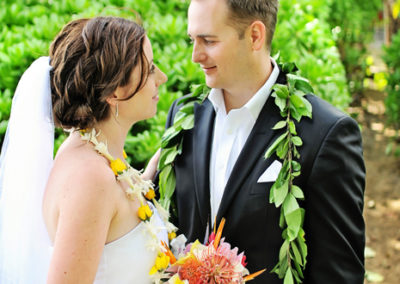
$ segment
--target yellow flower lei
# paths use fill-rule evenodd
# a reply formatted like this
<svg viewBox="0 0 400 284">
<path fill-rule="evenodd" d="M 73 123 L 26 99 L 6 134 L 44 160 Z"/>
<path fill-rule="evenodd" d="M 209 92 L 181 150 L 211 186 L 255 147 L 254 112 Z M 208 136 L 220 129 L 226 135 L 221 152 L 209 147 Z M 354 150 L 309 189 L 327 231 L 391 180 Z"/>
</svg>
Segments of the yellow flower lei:
<svg viewBox="0 0 400 284">
<path fill-rule="evenodd" d="M 135 169 L 125 162 L 118 158 L 115 159 L 109 152 L 106 144 L 97 140 L 98 132 L 97 134 L 95 129 L 90 130 L 80 130 L 82 140 L 92 143 L 97 152 L 109 160 L 110 166 L 118 181 L 124 181 L 128 184 L 128 188 L 125 190 L 127 197 L 131 200 L 139 199 L 141 205 L 139 208 L 137 213 L 139 218 L 146 224 L 145 228 L 146 228 L 150 237 L 148 245 L 150 249 L 157 252 L 157 257 L 154 265 L 150 271 L 150 275 L 156 274 L 164 269 L 166 265 L 165 263 L 169 261 L 165 254 L 165 248 L 157 236 L 159 229 L 152 221 L 153 213 L 146 200 L 151 201 L 157 210 L 161 218 L 165 225 L 170 240 L 175 237 L 177 229 L 173 224 L 168 221 L 169 217 L 169 212 L 166 210 L 156 201 L 154 187 L 153 183 L 149 180 L 145 180 L 141 177 L 142 172 Z M 127 156 L 124 150 L 124 158 Z"/>
</svg>

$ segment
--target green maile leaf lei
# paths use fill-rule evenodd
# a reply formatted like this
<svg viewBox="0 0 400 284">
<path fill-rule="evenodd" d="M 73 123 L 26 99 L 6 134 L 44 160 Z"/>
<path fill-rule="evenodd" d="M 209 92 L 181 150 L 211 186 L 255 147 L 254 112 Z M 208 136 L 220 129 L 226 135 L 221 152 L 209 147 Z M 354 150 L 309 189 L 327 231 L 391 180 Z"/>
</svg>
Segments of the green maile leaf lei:
<svg viewBox="0 0 400 284">
<path fill-rule="evenodd" d="M 304 277 L 303 272 L 306 266 L 307 246 L 304 237 L 305 233 L 303 229 L 305 210 L 300 207 L 298 200 L 304 200 L 304 194 L 301 188 L 293 183 L 293 180 L 301 174 L 301 164 L 295 160 L 301 158 L 298 149 L 303 143 L 296 130 L 295 121 L 299 122 L 304 117 L 312 118 L 312 107 L 309 101 L 305 98 L 306 94 L 313 93 L 313 89 L 307 80 L 297 74 L 297 66 L 293 63 L 278 63 L 279 67 L 286 76 L 287 81 L 286 85 L 276 84 L 271 88 L 275 91 L 270 95 L 275 98 L 275 104 L 279 108 L 282 119 L 272 129 L 278 131 L 284 131 L 271 145 L 266 151 L 264 157 L 268 158 L 275 154 L 282 160 L 282 167 L 275 182 L 270 189 L 269 202 L 281 210 L 279 224 L 282 230 L 283 243 L 279 252 L 279 261 L 271 272 L 277 273 L 279 278 L 284 280 L 284 284 L 301 283 Z M 173 164 L 176 156 L 182 154 L 183 132 L 194 128 L 194 103 L 202 103 L 208 94 L 208 88 L 203 85 L 194 86 L 192 94 L 179 102 L 183 105 L 174 117 L 173 125 L 166 130 L 162 138 L 161 146 L 163 150 L 161 154 L 159 163 L 160 177 L 159 185 L 160 191 L 160 204 L 167 210 L 171 210 L 176 216 L 176 208 L 171 202 L 173 194 L 175 190 L 176 180 Z"/>
<path fill-rule="evenodd" d="M 174 204 L 171 204 L 171 199 L 175 190 L 176 180 L 173 164 L 176 156 L 182 154 L 183 136 L 184 131 L 191 130 L 194 126 L 194 107 L 195 103 L 201 104 L 207 96 L 208 92 L 208 88 L 202 85 L 193 86 L 191 95 L 181 99 L 180 104 L 184 104 L 175 115 L 172 126 L 167 129 L 163 135 L 161 144 L 162 150 L 158 166 L 160 172 L 159 179 L 159 185 L 160 203 L 166 210 L 170 211 L 170 209 L 175 216 L 177 216 Z"/>
</svg>

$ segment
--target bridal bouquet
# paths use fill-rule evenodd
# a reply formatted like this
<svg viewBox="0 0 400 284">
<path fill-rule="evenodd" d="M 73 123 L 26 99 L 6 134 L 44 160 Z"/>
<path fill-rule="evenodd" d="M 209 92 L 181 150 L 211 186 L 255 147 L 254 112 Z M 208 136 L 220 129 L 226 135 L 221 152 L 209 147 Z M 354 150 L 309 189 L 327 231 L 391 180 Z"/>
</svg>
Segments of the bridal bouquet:
<svg viewBox="0 0 400 284">
<path fill-rule="evenodd" d="M 159 254 L 155 264 L 150 272 L 155 283 L 163 283 L 178 284 L 182 283 L 189 284 L 204 284 L 209 283 L 222 284 L 235 283 L 239 284 L 253 279 L 257 276 L 265 271 L 265 269 L 252 274 L 246 269 L 246 258 L 243 252 L 238 255 L 238 248 L 231 248 L 230 244 L 221 239 L 223 226 L 226 222 L 223 218 L 217 232 L 212 233 L 207 244 L 201 244 L 198 240 L 185 246 L 186 240 L 185 235 L 181 235 L 171 241 L 171 246 L 172 250 L 163 242 L 164 252 Z"/>
</svg>

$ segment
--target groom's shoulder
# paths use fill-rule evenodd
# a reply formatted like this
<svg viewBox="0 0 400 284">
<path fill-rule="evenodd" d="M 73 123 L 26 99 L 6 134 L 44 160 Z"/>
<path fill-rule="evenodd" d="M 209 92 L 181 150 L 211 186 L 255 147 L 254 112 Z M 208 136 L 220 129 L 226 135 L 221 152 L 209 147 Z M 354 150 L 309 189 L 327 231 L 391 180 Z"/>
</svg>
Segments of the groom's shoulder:
<svg viewBox="0 0 400 284">
<path fill-rule="evenodd" d="M 333 124 L 340 120 L 345 120 L 356 124 L 356 121 L 343 111 L 334 106 L 325 100 L 317 96 L 312 94 L 306 95 L 306 99 L 311 103 L 312 107 L 312 120 L 318 124 L 318 122 L 323 122 L 329 124 Z"/>
</svg>

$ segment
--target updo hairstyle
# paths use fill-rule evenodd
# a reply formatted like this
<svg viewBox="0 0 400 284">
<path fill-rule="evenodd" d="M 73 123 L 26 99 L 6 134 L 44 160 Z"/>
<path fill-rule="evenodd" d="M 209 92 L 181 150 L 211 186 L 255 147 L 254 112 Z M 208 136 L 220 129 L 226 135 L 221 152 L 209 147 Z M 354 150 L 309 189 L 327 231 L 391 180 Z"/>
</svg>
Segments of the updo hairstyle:
<svg viewBox="0 0 400 284">
<path fill-rule="evenodd" d="M 107 118 L 110 112 L 110 108 L 106 100 L 118 87 L 123 87 L 130 83 L 131 73 L 137 65 L 140 70 L 140 78 L 133 78 L 139 82 L 134 92 L 122 100 L 128 100 L 143 87 L 146 82 L 149 72 L 149 63 L 143 51 L 143 45 L 145 38 L 145 31 L 139 24 L 126 19 L 114 17 L 97 17 L 90 19 L 79 19 L 68 23 L 56 37 L 50 47 L 50 64 L 52 68 L 50 75 L 54 120 L 57 125 L 65 129 L 83 129 L 93 127 L 94 124 Z"/>
</svg>

